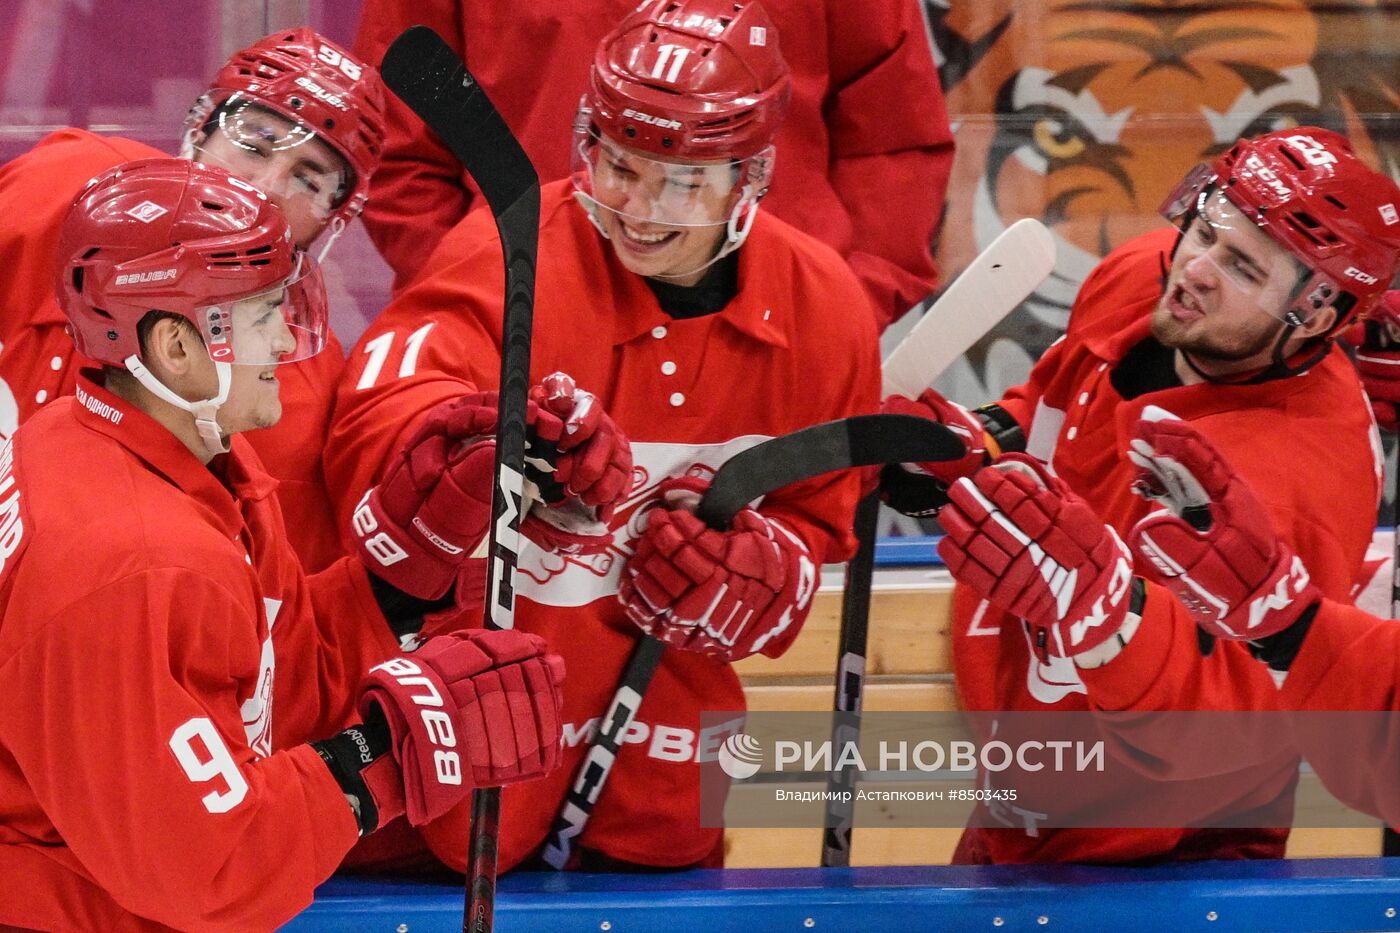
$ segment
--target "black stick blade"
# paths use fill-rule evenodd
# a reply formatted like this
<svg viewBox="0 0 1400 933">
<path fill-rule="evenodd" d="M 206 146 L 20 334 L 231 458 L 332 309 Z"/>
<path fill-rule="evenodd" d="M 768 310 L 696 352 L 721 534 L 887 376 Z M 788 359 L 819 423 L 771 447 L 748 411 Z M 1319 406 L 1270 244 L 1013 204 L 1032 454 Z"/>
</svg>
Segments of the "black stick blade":
<svg viewBox="0 0 1400 933">
<path fill-rule="evenodd" d="M 504 213 L 524 192 L 538 185 L 537 175 L 527 156 L 484 91 L 467 70 L 460 57 L 437 32 L 426 26 L 416 25 L 403 32 L 388 48 L 379 67 L 386 85 L 436 133 L 474 179 L 496 215 Z"/>
<path fill-rule="evenodd" d="M 820 424 L 766 441 L 729 459 L 719 468 L 696 513 L 710 527 L 725 529 L 734 515 L 748 503 L 787 485 L 833 471 L 888 463 L 953 460 L 965 456 L 966 448 L 962 441 L 944 425 L 911 415 L 876 414 L 855 416 Z"/>
</svg>

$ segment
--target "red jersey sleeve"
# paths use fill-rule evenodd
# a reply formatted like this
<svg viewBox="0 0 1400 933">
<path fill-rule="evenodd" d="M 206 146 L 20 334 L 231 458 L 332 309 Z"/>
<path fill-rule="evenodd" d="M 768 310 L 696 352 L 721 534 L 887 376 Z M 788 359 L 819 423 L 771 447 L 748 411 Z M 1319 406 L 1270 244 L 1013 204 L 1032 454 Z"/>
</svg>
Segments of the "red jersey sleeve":
<svg viewBox="0 0 1400 933">
<path fill-rule="evenodd" d="M 937 278 L 931 247 L 942 210 L 954 158 L 954 142 L 924 20 L 915 0 L 881 0 L 857 4 L 834 0 L 825 4 L 831 41 L 829 85 L 824 110 L 830 142 L 830 181 L 852 224 L 852 247 L 846 258 L 871 297 L 880 330 L 933 291 Z M 901 197 L 899 192 L 918 192 L 917 196 Z"/>
<path fill-rule="evenodd" d="M 1392 713 L 1400 708 L 1400 622 L 1379 618 L 1353 606 L 1324 599 L 1307 636 L 1284 681 L 1279 699 L 1287 708 L 1304 711 L 1294 718 L 1298 746 L 1330 792 L 1349 806 L 1384 819 L 1391 826 L 1400 826 L 1400 719 Z"/>
<path fill-rule="evenodd" d="M 402 651 L 371 593 L 366 569 L 354 558 L 344 557 L 320 573 L 304 578 L 304 584 L 293 591 L 293 605 L 282 610 L 289 615 L 272 628 L 273 648 L 279 664 L 292 673 L 276 678 L 273 724 L 274 745 L 280 747 L 325 738 L 359 720 L 355 707 L 359 681 L 369 668 Z"/>
<path fill-rule="evenodd" d="M 395 274 L 393 289 L 396 293 L 410 283 L 442 237 L 470 210 L 475 192 L 465 186 L 461 165 L 433 132 L 392 93 L 387 95 L 386 136 L 381 164 L 374 174 L 372 192 L 362 216 L 370 237 Z M 461 53 L 458 3 L 446 2 L 408 2 L 404 0 L 366 0 L 352 50 L 364 60 L 377 63 L 393 40 L 408 27 L 418 24 L 431 26 Z"/>
<path fill-rule="evenodd" d="M 68 606 L 4 665 L 8 699 L 0 731 L 33 796 L 83 872 L 127 911 L 174 928 L 212 930 L 273 929 L 310 903 L 315 885 L 327 878 L 357 838 L 355 821 L 338 785 L 310 746 L 260 756 L 249 746 L 237 697 L 240 686 L 230 672 L 257 670 L 257 621 L 239 604 L 249 596 L 229 593 L 208 577 L 177 568 L 138 572 L 86 595 Z"/>
</svg>

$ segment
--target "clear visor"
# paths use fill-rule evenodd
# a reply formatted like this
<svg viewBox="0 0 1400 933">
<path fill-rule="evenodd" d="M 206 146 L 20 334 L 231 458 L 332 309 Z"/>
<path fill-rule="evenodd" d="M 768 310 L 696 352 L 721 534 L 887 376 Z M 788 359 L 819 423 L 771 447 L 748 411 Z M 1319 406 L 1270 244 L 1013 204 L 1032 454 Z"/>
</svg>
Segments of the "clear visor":
<svg viewBox="0 0 1400 933">
<path fill-rule="evenodd" d="M 1190 274 L 1208 274 L 1221 289 L 1231 292 L 1276 319 L 1286 320 L 1291 309 L 1293 296 L 1300 283 L 1301 270 L 1298 263 L 1265 232 L 1218 191 L 1203 191 L 1197 195 L 1195 215 L 1183 232 L 1177 255 L 1177 262 L 1189 281 Z"/>
<path fill-rule="evenodd" d="M 235 94 L 221 107 L 216 121 L 209 134 L 195 149 L 195 159 L 205 165 L 216 165 L 253 184 L 285 207 L 292 202 L 302 204 L 308 213 L 322 222 L 331 216 L 349 187 L 349 174 L 339 156 L 307 126 L 285 118 L 250 99 Z"/>
<path fill-rule="evenodd" d="M 200 328 L 212 360 L 243 365 L 263 366 L 299 361 L 315 355 L 326 345 L 328 330 L 327 304 L 322 276 L 318 265 L 309 254 L 299 253 L 296 271 L 278 286 L 263 292 L 221 304 L 205 306 L 198 311 Z"/>
<path fill-rule="evenodd" d="M 572 154 L 571 177 L 575 189 L 598 205 L 637 223 L 653 223 L 671 226 L 712 226 L 727 224 L 734 204 L 736 190 L 748 176 L 749 163 L 763 155 L 737 161 L 679 163 L 659 160 L 618 145 L 590 128 L 575 131 Z"/>
</svg>

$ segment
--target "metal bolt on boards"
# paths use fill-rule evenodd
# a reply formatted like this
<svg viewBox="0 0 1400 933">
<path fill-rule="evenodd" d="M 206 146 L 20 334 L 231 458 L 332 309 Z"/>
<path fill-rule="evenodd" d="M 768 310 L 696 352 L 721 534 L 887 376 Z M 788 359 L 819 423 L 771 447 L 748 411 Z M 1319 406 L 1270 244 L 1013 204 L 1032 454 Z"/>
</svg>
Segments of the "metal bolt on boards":
<svg viewBox="0 0 1400 933">
<path fill-rule="evenodd" d="M 1003 926 L 1005 921 L 1002 917 L 998 916 L 993 918 L 993 925 L 997 927 Z"/>
<path fill-rule="evenodd" d="M 600 923 L 600 929 L 603 931 L 608 931 L 612 929 L 612 925 L 610 921 L 605 920 Z"/>
<path fill-rule="evenodd" d="M 409 933 L 409 925 L 405 923 L 400 923 L 396 928 L 396 933 Z"/>
<path fill-rule="evenodd" d="M 1049 921 L 1048 916 L 1042 915 L 1037 918 L 1037 923 L 1042 926 L 1048 925 Z"/>
<path fill-rule="evenodd" d="M 815 927 L 815 920 L 811 917 L 804 919 L 804 927 L 809 929 Z"/>
<path fill-rule="evenodd" d="M 1213 922 L 1218 919 L 1218 915 L 1216 911 L 1209 911 L 1206 915 L 1206 920 Z"/>
<path fill-rule="evenodd" d="M 1396 908 L 1391 907 L 1386 909 L 1385 914 L 1386 918 L 1392 918 L 1396 917 L 1397 913 Z"/>
</svg>

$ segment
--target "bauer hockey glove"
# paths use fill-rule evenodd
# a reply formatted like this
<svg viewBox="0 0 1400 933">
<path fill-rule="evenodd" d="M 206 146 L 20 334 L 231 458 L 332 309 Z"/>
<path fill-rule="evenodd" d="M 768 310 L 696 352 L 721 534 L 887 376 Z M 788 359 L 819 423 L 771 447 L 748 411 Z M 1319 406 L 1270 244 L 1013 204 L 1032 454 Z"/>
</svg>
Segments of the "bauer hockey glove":
<svg viewBox="0 0 1400 933">
<path fill-rule="evenodd" d="M 938 515 L 946 534 L 938 549 L 952 575 L 1001 609 L 1025 620 L 1034 650 L 1043 663 L 1051 656 L 1074 657 L 1090 652 L 1119 633 L 1129 612 L 1135 582 L 1130 554 L 1118 535 L 1058 478 L 1053 476 L 1037 461 L 1023 454 L 1008 454 L 994 465 L 951 485 L 948 505 Z"/>
<path fill-rule="evenodd" d="M 591 553 L 603 550 L 612 542 L 609 524 L 615 509 L 631 486 L 633 463 L 630 442 L 592 393 L 577 388 L 571 377 L 556 372 L 531 389 L 530 398 L 537 406 L 562 420 L 561 435 L 548 449 L 545 465 L 536 461 L 526 469 L 526 476 L 535 483 L 546 507 L 530 510 L 522 529 L 531 540 L 551 550 L 568 553 Z"/>
<path fill-rule="evenodd" d="M 668 480 L 661 487 L 661 503 L 649 512 L 646 525 L 621 575 L 619 596 L 629 619 L 645 632 L 672 647 L 733 661 L 761 652 L 770 657 L 778 657 L 794 640 L 809 610 L 817 583 L 817 567 L 805 542 L 781 524 L 748 507 L 737 512 L 728 531 L 709 529 L 692 511 L 709 483 L 688 478 Z"/>
<path fill-rule="evenodd" d="M 1148 406 L 1137 428 L 1127 456 L 1143 470 L 1133 488 L 1141 495 L 1164 506 L 1139 521 L 1128 533 L 1129 544 L 1143 559 L 1148 572 L 1177 597 L 1203 631 L 1214 637 L 1255 642 L 1287 630 L 1305 616 L 1310 619 L 1321 597 L 1300 560 L 1278 536 L 1263 505 L 1218 452 L 1195 428 L 1158 407 Z"/>
<path fill-rule="evenodd" d="M 399 590 L 421 600 L 437 600 L 448 593 L 462 565 L 487 535 L 491 517 L 498 397 L 496 392 L 481 392 L 440 404 L 432 409 L 389 466 L 383 480 L 364 495 L 353 513 L 351 525 L 355 552 L 372 574 Z M 539 455 L 541 449 L 557 443 L 565 427 L 560 419 L 531 402 L 528 409 L 527 457 Z"/>
<path fill-rule="evenodd" d="M 312 743 L 354 806 L 363 836 L 404 813 L 415 827 L 448 812 L 475 788 L 539 778 L 557 766 L 560 752 L 563 660 L 546 652 L 543 639 L 523 632 L 473 630 L 432 638 L 414 653 L 375 665 L 361 682 L 359 708 L 366 721 L 325 741 Z"/>
<path fill-rule="evenodd" d="M 943 424 L 962 439 L 966 447 L 966 455 L 956 460 L 886 465 L 881 472 L 880 485 L 884 502 L 903 514 L 920 517 L 936 515 L 948 500 L 948 487 L 961 478 L 970 477 L 1005 451 L 1023 449 L 1024 443 L 1019 427 L 1006 411 L 995 405 L 984 406 L 973 412 L 945 398 L 934 390 L 928 388 L 915 401 L 900 395 L 885 397 L 881 407 L 881 413 L 911 415 Z"/>
</svg>

